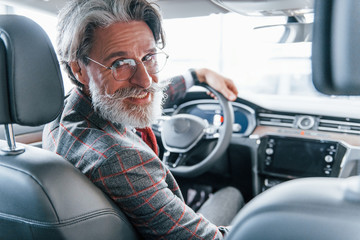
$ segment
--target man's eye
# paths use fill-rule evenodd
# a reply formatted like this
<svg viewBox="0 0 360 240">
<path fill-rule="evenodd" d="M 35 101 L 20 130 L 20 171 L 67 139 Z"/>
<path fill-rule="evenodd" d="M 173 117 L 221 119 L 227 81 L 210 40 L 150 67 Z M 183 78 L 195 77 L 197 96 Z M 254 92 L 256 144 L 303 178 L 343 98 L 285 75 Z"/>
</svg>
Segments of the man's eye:
<svg viewBox="0 0 360 240">
<path fill-rule="evenodd" d="M 124 65 L 124 64 L 123 60 L 116 60 L 113 64 L 112 66 L 115 68 L 118 68 Z"/>
<path fill-rule="evenodd" d="M 134 64 L 134 60 L 130 59 L 119 59 L 115 61 L 112 66 L 115 68 L 117 68 L 129 66 L 133 66 Z"/>
<path fill-rule="evenodd" d="M 153 60 L 154 56 L 154 54 L 150 54 L 146 55 L 143 59 L 143 61 L 149 61 Z"/>
</svg>

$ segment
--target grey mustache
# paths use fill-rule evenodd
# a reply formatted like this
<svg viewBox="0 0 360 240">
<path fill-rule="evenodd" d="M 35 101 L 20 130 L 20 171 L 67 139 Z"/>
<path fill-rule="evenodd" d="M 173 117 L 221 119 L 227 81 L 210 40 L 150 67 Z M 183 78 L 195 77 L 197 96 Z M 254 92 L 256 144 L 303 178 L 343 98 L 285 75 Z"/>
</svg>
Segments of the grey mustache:
<svg viewBox="0 0 360 240">
<path fill-rule="evenodd" d="M 110 98 L 123 99 L 131 97 L 137 96 L 144 93 L 154 93 L 158 92 L 163 91 L 167 88 L 170 82 L 168 81 L 163 81 L 159 83 L 157 83 L 153 82 L 149 88 L 145 89 L 134 87 L 129 88 L 125 88 L 119 89 L 112 94 L 108 94 L 106 90 L 105 93 L 106 97 Z"/>
</svg>

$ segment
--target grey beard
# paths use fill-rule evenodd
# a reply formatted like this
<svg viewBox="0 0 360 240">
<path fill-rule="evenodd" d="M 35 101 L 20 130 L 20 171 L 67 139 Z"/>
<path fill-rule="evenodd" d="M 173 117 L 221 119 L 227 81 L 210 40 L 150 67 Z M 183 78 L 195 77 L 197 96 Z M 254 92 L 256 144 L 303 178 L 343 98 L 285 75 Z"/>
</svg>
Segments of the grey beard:
<svg viewBox="0 0 360 240">
<path fill-rule="evenodd" d="M 126 126 L 130 126 L 138 128 L 144 128 L 150 126 L 156 118 L 160 117 L 162 113 L 162 106 L 164 99 L 164 90 L 169 84 L 166 82 L 162 84 L 154 83 L 146 90 L 137 88 L 128 88 L 120 89 L 113 94 L 107 94 L 105 89 L 98 89 L 92 79 L 89 83 L 89 88 L 92 100 L 92 103 L 95 110 L 101 117 L 113 123 L 117 123 Z M 126 98 L 136 96 L 145 91 L 149 92 L 154 95 L 152 102 L 147 105 L 134 105 L 130 106 L 122 101 Z"/>
</svg>

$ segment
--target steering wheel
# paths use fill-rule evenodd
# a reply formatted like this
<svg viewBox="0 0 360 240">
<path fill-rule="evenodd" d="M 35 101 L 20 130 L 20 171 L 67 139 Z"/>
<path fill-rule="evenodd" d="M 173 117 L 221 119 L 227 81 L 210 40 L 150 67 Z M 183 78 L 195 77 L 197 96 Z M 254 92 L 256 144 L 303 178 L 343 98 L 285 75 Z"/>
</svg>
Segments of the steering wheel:
<svg viewBox="0 0 360 240">
<path fill-rule="evenodd" d="M 209 170 L 216 162 L 221 160 L 221 156 L 224 154 L 228 147 L 231 139 L 233 130 L 234 114 L 232 106 L 224 96 L 209 86 L 204 84 L 201 85 L 206 88 L 216 96 L 222 109 L 224 120 L 218 132 L 214 127 L 209 125 L 207 121 L 199 117 L 189 114 L 180 114 L 174 115 L 167 119 L 162 124 L 161 137 L 165 152 L 163 158 L 164 163 L 166 164 L 174 175 L 184 177 L 195 177 Z M 217 142 L 215 146 L 208 155 L 208 156 L 196 164 L 189 166 L 185 165 L 189 158 L 190 152 L 195 149 L 199 142 L 208 138 L 213 139 L 217 138 Z M 169 161 L 171 154 L 176 154 L 177 156 L 176 160 L 171 162 Z"/>
</svg>

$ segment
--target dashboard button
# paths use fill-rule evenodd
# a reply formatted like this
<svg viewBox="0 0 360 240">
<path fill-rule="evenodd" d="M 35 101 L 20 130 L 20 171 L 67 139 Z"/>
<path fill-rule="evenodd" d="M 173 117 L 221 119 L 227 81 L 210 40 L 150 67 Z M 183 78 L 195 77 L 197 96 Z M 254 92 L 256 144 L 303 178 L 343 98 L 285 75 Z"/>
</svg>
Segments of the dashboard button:
<svg viewBox="0 0 360 240">
<path fill-rule="evenodd" d="M 234 124 L 233 125 L 233 132 L 240 132 L 242 128 L 240 124 L 236 123 Z"/>
<path fill-rule="evenodd" d="M 325 161 L 328 163 L 332 163 L 333 161 L 333 157 L 329 155 L 326 155 L 325 157 Z"/>
<path fill-rule="evenodd" d="M 307 130 L 312 128 L 314 126 L 315 122 L 315 121 L 314 117 L 310 116 L 302 116 L 298 118 L 297 126 L 301 129 Z"/>
<path fill-rule="evenodd" d="M 275 151 L 271 148 L 267 148 L 265 151 L 267 155 L 272 155 L 274 152 Z"/>
<path fill-rule="evenodd" d="M 269 157 L 266 157 L 265 161 L 265 165 L 268 166 L 271 164 L 271 157 L 267 156 Z"/>
</svg>

